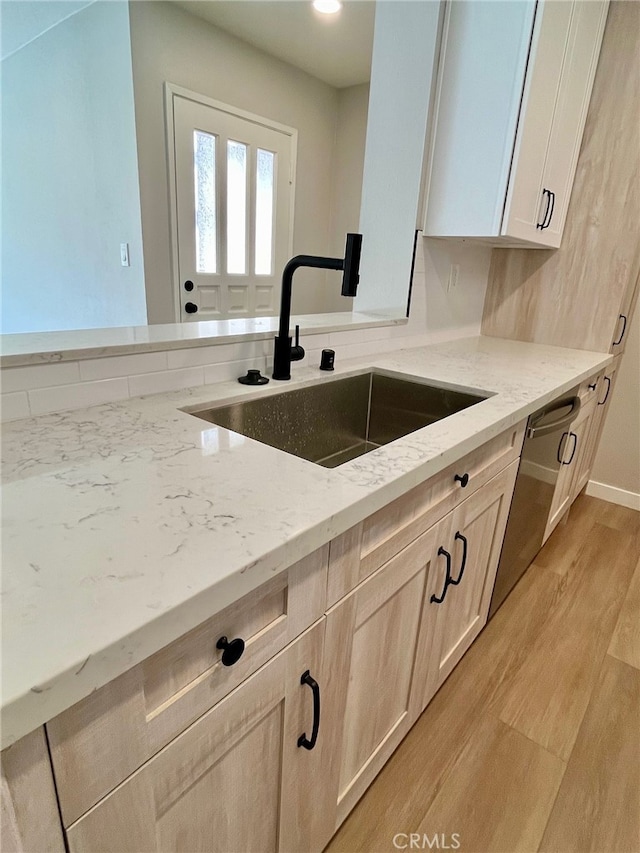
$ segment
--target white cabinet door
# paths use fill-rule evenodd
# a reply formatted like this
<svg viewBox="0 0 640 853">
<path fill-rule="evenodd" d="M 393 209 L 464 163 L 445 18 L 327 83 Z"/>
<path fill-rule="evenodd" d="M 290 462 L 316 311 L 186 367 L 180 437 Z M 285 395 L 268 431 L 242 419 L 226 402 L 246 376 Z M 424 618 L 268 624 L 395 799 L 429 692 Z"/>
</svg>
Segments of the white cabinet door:
<svg viewBox="0 0 640 853">
<path fill-rule="evenodd" d="M 559 247 L 573 184 L 608 8 L 608 0 L 541 0 L 535 5 L 523 2 L 489 3 L 456 2 L 450 5 L 445 21 L 427 173 L 424 227 L 425 236 L 478 238 L 496 245 Z"/>
<path fill-rule="evenodd" d="M 549 198 L 542 185 L 548 145 L 552 130 L 573 7 L 572 2 L 546 2 L 539 5 L 537 13 L 517 135 L 502 230 L 503 234 L 537 242 L 540 237 L 540 227 L 547 213 Z"/>
<path fill-rule="evenodd" d="M 514 155 L 514 161 L 503 225 L 503 234 L 553 247 L 560 246 L 595 74 L 608 6 L 607 0 L 563 2 L 548 0 L 541 7 L 534 32 L 533 51 L 536 60 L 529 65 Z"/>
</svg>

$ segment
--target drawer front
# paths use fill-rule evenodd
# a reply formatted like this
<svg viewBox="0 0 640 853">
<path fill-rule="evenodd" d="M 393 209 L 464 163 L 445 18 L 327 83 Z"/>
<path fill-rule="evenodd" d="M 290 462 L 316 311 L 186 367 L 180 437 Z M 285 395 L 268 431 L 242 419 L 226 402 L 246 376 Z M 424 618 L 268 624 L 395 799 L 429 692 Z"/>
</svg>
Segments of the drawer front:
<svg viewBox="0 0 640 853">
<path fill-rule="evenodd" d="M 526 422 L 523 422 L 506 431 L 380 510 L 332 542 L 330 551 L 327 600 L 330 607 L 365 578 L 393 557 L 451 510 L 476 491 L 520 455 Z"/>
<path fill-rule="evenodd" d="M 267 582 L 54 719 L 47 726 L 64 824 L 68 826 L 155 753 L 201 716 L 323 615 L 326 608 L 327 545 Z M 242 639 L 246 646 L 237 662 L 227 666 L 222 663 L 223 651 L 216 646 L 223 636 L 229 640 Z"/>
</svg>

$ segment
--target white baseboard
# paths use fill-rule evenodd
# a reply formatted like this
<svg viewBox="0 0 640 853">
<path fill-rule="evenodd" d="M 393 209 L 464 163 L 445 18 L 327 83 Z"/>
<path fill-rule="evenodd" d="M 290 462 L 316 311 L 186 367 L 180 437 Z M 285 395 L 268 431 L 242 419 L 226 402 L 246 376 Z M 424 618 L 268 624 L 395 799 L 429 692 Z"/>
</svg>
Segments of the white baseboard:
<svg viewBox="0 0 640 853">
<path fill-rule="evenodd" d="M 598 481 L 590 480 L 587 485 L 585 494 L 629 508 L 640 511 L 640 494 L 630 491 L 618 488 Z"/>
</svg>

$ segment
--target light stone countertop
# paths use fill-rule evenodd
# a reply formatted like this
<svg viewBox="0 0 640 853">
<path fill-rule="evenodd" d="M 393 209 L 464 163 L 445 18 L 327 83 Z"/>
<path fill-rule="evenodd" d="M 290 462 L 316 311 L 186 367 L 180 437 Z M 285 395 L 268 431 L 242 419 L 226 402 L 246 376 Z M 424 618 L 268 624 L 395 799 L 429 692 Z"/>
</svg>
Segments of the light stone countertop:
<svg viewBox="0 0 640 853">
<path fill-rule="evenodd" d="M 54 363 L 72 360 L 187 348 L 271 339 L 278 329 L 279 316 L 270 317 L 204 321 L 173 324 L 159 324 L 48 332 L 35 332 L 0 335 L 0 367 Z M 388 316 L 351 311 L 291 316 L 291 329 L 298 323 L 306 335 L 407 324 L 407 317 Z"/>
<path fill-rule="evenodd" d="M 320 374 L 316 366 L 293 363 L 293 380 L 256 389 L 229 382 L 12 422 L 2 430 L 2 747 L 7 746 L 145 658 L 269 578 L 555 398 L 612 361 L 611 355 L 478 337 L 341 362 L 338 351 L 335 374 Z M 281 392 L 371 368 L 492 393 L 489 399 L 331 471 L 215 426 L 178 409 Z"/>
</svg>

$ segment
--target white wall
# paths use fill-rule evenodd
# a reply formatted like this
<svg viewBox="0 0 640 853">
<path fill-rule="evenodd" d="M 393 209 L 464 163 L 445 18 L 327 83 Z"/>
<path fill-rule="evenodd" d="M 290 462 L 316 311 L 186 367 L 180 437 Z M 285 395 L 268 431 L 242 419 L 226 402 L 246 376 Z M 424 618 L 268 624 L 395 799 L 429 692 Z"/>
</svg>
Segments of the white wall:
<svg viewBox="0 0 640 853">
<path fill-rule="evenodd" d="M 328 255 L 331 229 L 332 174 L 338 115 L 338 90 L 266 54 L 171 4 L 147 1 L 130 3 L 130 12 L 136 115 L 149 322 L 174 322 L 170 256 L 170 232 L 164 114 L 163 83 L 167 81 L 298 129 L 298 149 L 294 233 L 294 253 Z M 325 272 L 302 269 L 296 273 L 293 303 L 294 314 L 348 309 L 334 299 L 340 288 L 340 277 L 334 273 L 325 286 Z"/>
<path fill-rule="evenodd" d="M 631 493 L 630 502 L 640 509 L 640 310 L 637 306 L 631 319 L 627 342 L 599 446 L 591 475 L 589 493 L 615 500 L 625 500 L 625 496 L 593 488 L 593 483 L 602 484 L 613 489 Z"/>
<path fill-rule="evenodd" d="M 146 320 L 128 13 L 126 2 L 98 2 L 63 20 L 6 58 L 0 66 L 2 77 L 2 332 L 18 332 L 145 324 Z M 14 26 L 20 42 L 20 9 L 29 17 L 29 34 L 38 29 L 30 3 L 19 3 L 2 27 Z M 120 242 L 130 243 L 131 267 L 123 268 L 120 264 Z"/>
</svg>

